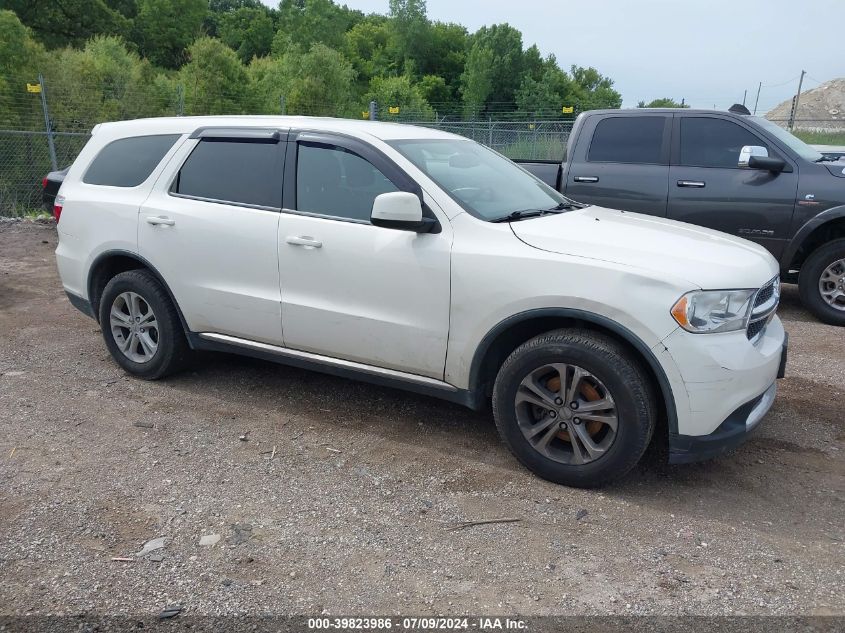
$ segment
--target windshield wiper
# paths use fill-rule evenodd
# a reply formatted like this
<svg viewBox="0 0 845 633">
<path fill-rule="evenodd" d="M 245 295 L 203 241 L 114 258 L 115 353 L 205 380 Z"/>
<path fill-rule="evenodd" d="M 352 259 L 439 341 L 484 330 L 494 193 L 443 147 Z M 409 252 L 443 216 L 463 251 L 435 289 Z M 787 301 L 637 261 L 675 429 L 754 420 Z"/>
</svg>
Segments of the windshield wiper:
<svg viewBox="0 0 845 633">
<path fill-rule="evenodd" d="M 818 162 L 838 162 L 839 160 L 840 159 L 830 156 L 823 155 L 814 162 L 820 163 Z"/>
<path fill-rule="evenodd" d="M 569 210 L 579 208 L 576 204 L 569 202 L 562 202 L 552 208 L 544 209 L 528 209 L 515 211 L 505 216 L 490 220 L 491 223 L 499 223 L 510 222 L 535 217 L 540 217 L 549 214 L 555 214 L 560 213 L 565 210 Z"/>
</svg>

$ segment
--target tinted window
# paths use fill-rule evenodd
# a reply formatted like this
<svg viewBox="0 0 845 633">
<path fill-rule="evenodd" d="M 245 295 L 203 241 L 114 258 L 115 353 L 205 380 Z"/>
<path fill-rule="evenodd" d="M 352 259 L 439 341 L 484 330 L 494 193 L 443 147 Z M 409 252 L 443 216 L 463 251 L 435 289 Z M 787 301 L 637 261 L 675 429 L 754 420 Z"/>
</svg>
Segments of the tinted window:
<svg viewBox="0 0 845 633">
<path fill-rule="evenodd" d="M 397 187 L 373 165 L 357 155 L 340 148 L 302 144 L 298 148 L 297 173 L 297 210 L 351 219 L 369 221 L 374 199 L 382 193 L 399 191 Z"/>
<path fill-rule="evenodd" d="M 598 123 L 589 149 L 588 160 L 595 162 L 638 163 L 647 164 L 660 164 L 665 122 L 665 117 L 642 116 L 630 116 L 628 117 L 613 117 L 604 119 Z"/>
<path fill-rule="evenodd" d="M 173 187 L 174 193 L 221 201 L 275 208 L 281 208 L 282 191 L 281 152 L 279 144 L 266 142 L 203 140 L 195 148 L 182 167 Z"/>
<path fill-rule="evenodd" d="M 743 146 L 766 146 L 759 138 L 739 125 L 727 120 L 712 118 L 681 118 L 680 165 L 691 166 L 731 168 L 737 168 L 740 151 Z"/>
<path fill-rule="evenodd" d="M 145 181 L 179 137 L 179 135 L 158 135 L 126 138 L 114 141 L 105 146 L 91 163 L 82 179 L 86 184 L 128 187 L 138 186 Z"/>
</svg>

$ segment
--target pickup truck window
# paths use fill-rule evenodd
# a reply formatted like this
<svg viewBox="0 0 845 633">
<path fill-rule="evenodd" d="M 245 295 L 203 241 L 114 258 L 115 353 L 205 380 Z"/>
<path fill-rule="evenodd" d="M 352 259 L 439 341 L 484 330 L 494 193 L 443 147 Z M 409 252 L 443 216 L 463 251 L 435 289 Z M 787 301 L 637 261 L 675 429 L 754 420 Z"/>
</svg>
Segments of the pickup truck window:
<svg viewBox="0 0 845 633">
<path fill-rule="evenodd" d="M 666 118 L 651 116 L 621 116 L 602 119 L 597 125 L 589 149 L 587 160 L 591 162 L 602 162 L 636 164 L 661 164 L 661 154 Z"/>
<path fill-rule="evenodd" d="M 750 119 L 805 160 L 812 162 L 817 162 L 821 160 L 823 155 L 789 132 L 785 129 L 770 121 L 761 117 L 750 117 Z"/>
<path fill-rule="evenodd" d="M 501 155 L 473 141 L 457 139 L 428 139 L 424 140 L 398 140 L 388 142 L 392 146 L 435 182 L 463 208 L 472 215 L 486 221 L 499 221 L 517 211 L 556 212 L 572 203 L 552 188 Z"/>
<path fill-rule="evenodd" d="M 738 169 L 738 160 L 742 146 L 768 146 L 765 142 L 756 135 L 737 124 L 724 119 L 708 117 L 685 117 L 681 119 L 680 142 L 680 164 L 686 166 Z"/>
</svg>

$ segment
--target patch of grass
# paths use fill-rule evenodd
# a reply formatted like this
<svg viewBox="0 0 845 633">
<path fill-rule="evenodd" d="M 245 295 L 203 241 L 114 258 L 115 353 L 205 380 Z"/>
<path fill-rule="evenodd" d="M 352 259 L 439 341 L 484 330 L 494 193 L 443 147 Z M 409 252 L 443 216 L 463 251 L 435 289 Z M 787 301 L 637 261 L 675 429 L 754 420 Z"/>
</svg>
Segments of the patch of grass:
<svg viewBox="0 0 845 633">
<path fill-rule="evenodd" d="M 812 145 L 845 145 L 845 131 L 837 132 L 830 132 L 802 130 L 794 130 L 793 134 L 805 142 Z"/>
</svg>

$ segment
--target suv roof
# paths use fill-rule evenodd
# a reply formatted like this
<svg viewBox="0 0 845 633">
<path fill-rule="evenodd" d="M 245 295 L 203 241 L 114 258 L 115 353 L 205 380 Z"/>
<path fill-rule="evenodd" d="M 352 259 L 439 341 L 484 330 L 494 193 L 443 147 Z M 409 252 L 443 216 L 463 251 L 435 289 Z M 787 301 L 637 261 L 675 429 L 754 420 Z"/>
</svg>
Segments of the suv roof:
<svg viewBox="0 0 845 633">
<path fill-rule="evenodd" d="M 116 138 L 127 136 L 162 134 L 180 134 L 193 133 L 197 128 L 213 126 L 226 127 L 259 127 L 308 129 L 328 132 L 351 133 L 357 135 L 365 134 L 382 140 L 409 139 L 462 138 L 449 133 L 414 125 L 346 119 L 299 116 L 286 116 L 240 115 L 234 116 L 162 117 L 103 123 L 94 127 L 92 131 L 93 136 L 102 134 Z"/>
</svg>

